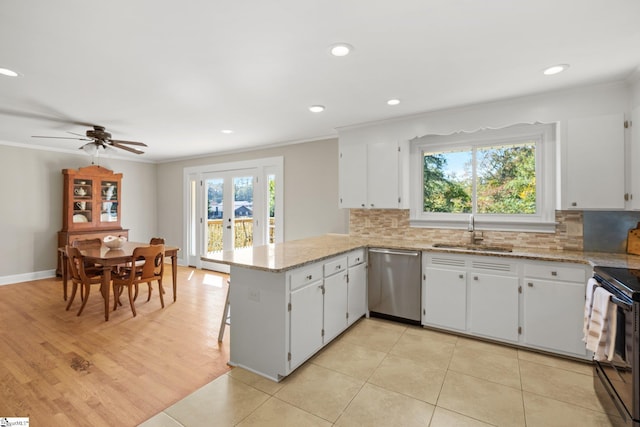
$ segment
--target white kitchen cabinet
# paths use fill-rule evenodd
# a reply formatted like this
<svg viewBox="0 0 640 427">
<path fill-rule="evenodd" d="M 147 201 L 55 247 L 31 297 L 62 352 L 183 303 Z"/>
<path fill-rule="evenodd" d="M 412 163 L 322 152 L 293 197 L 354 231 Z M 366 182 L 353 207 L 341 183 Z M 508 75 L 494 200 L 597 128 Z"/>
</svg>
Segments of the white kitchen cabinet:
<svg viewBox="0 0 640 427">
<path fill-rule="evenodd" d="M 347 314 L 348 310 L 347 305 L 348 298 L 347 275 L 347 257 L 341 257 L 324 264 L 325 272 L 323 291 L 324 302 L 323 309 L 323 343 L 326 344 L 347 328 Z"/>
<path fill-rule="evenodd" d="M 348 253 L 348 307 L 347 322 L 349 326 L 367 313 L 367 267 L 365 251 L 362 249 Z"/>
<path fill-rule="evenodd" d="M 290 351 L 290 367 L 293 369 L 301 364 L 322 347 L 323 343 L 322 331 L 323 329 L 323 284 L 322 275 L 317 280 L 295 290 L 290 293 Z"/>
<path fill-rule="evenodd" d="M 469 318 L 470 331 L 475 334 L 497 339 L 517 342 L 519 337 L 518 332 L 519 306 L 518 289 L 519 277 L 502 276 L 473 272 L 468 275 L 470 305 Z"/>
<path fill-rule="evenodd" d="M 408 158 L 408 145 L 392 141 L 376 141 L 374 142 L 353 142 L 349 144 L 340 143 L 339 172 L 339 207 L 344 208 L 402 208 L 408 206 L 408 201 L 404 194 L 406 190 L 406 180 L 401 175 L 406 168 L 402 167 Z"/>
<path fill-rule="evenodd" d="M 567 132 L 566 155 L 562 165 L 562 177 L 564 181 L 563 187 L 566 193 L 562 198 L 562 206 L 567 209 L 625 209 L 625 168 L 624 114 L 612 114 L 601 116 L 571 119 L 567 120 Z"/>
<path fill-rule="evenodd" d="M 367 205 L 367 148 L 366 144 L 353 144 L 345 145 L 341 144 L 339 158 L 339 207 L 344 208 L 365 208 Z"/>
<path fill-rule="evenodd" d="M 464 258 L 445 258 L 435 255 L 423 256 L 422 312 L 422 324 L 461 331 L 466 331 L 467 291 L 467 281 L 466 262 Z"/>
<path fill-rule="evenodd" d="M 580 265 L 534 262 L 530 262 L 524 265 L 523 294 L 523 324 L 522 337 L 525 344 L 545 350 L 583 357 L 587 355 L 582 336 L 584 309 L 585 285 L 587 278 L 587 267 Z"/>
<path fill-rule="evenodd" d="M 630 171 L 631 176 L 630 178 L 631 184 L 630 193 L 629 208 L 636 210 L 640 210 L 640 107 L 637 107 L 632 110 L 631 116 L 630 137 L 630 158 L 627 165 Z"/>
</svg>

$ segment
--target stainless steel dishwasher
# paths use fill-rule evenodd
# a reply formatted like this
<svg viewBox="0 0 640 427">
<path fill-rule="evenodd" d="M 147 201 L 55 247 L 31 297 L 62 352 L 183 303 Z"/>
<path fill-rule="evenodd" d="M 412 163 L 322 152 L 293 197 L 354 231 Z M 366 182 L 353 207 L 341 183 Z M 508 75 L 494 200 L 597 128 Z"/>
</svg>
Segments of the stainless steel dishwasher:
<svg viewBox="0 0 640 427">
<path fill-rule="evenodd" d="M 377 248 L 369 248 L 368 285 L 368 307 L 370 314 L 375 317 L 379 317 L 419 324 L 421 319 L 421 251 L 394 250 Z"/>
</svg>

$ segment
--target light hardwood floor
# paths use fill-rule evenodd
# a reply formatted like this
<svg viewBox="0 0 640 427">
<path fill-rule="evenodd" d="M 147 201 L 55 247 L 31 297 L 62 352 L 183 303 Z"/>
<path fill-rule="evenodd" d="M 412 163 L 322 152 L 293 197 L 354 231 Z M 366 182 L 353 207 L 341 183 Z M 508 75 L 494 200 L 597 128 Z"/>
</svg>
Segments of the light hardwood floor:
<svg viewBox="0 0 640 427">
<path fill-rule="evenodd" d="M 170 268 L 165 269 L 165 308 L 161 309 L 156 286 L 150 301 L 146 302 L 146 288 L 142 288 L 136 306 L 138 317 L 133 317 L 126 296 L 121 299 L 123 305 L 111 313 L 109 322 L 104 321 L 102 299 L 97 288 L 93 289 L 84 311 L 80 317 L 75 316 L 80 304 L 78 295 L 69 312 L 65 310 L 60 279 L 50 279 L 0 286 L 0 417 L 29 417 L 32 426 L 136 426 L 229 370 L 226 364 L 229 358 L 228 333 L 221 344 L 217 340 L 220 318 L 226 293 L 226 275 L 179 266 L 177 300 L 174 304 L 171 287 Z"/>
</svg>

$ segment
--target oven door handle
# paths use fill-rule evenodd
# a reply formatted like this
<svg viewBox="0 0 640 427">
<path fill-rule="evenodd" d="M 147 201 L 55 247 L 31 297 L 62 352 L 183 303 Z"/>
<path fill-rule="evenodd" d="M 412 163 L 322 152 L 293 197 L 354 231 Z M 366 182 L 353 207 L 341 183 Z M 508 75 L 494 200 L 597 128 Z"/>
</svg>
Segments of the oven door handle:
<svg viewBox="0 0 640 427">
<path fill-rule="evenodd" d="M 611 302 L 615 304 L 620 307 L 626 311 L 631 311 L 633 307 L 632 306 L 632 305 L 621 299 L 617 297 L 612 295 L 610 298 Z"/>
</svg>

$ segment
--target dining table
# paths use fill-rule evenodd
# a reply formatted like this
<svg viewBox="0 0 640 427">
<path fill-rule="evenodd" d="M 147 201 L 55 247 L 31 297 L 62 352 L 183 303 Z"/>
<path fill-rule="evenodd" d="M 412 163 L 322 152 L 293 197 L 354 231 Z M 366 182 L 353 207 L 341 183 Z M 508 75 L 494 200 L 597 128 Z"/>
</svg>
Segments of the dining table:
<svg viewBox="0 0 640 427">
<path fill-rule="evenodd" d="M 111 285 L 111 276 L 113 267 L 133 262 L 133 252 L 136 247 L 149 247 L 150 243 L 134 242 L 126 241 L 120 248 L 112 249 L 103 244 L 100 248 L 92 248 L 82 249 L 81 253 L 84 257 L 86 261 L 100 265 L 102 268 L 101 283 L 100 290 L 104 300 L 104 307 L 105 321 L 109 321 L 109 296 Z M 165 245 L 165 256 L 171 258 L 173 293 L 173 300 L 176 301 L 177 295 L 177 254 L 180 249 L 175 246 Z M 68 262 L 65 247 L 58 248 L 62 258 L 62 275 L 64 294 L 64 299 L 67 300 Z"/>
</svg>

